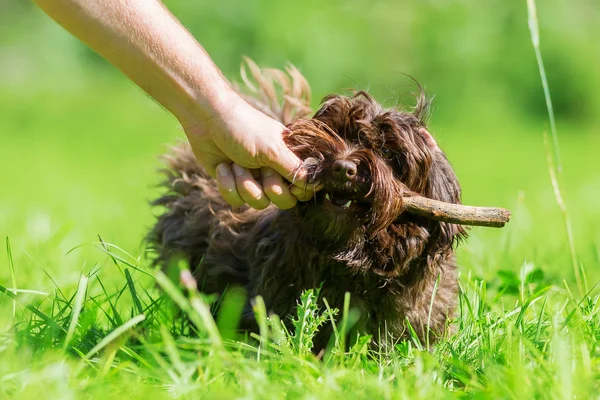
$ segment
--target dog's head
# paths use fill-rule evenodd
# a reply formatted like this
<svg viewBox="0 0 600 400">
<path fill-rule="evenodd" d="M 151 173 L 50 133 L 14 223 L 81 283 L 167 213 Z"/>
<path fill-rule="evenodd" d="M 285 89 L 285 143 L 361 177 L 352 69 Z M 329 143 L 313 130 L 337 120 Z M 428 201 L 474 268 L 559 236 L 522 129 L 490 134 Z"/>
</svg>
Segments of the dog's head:
<svg viewBox="0 0 600 400">
<path fill-rule="evenodd" d="M 403 214 L 402 196 L 412 193 L 451 203 L 460 203 L 460 186 L 452 168 L 425 125 L 424 119 L 428 109 L 428 103 L 423 95 L 419 96 L 417 105 L 411 113 L 392 109 L 385 109 L 364 91 L 351 96 L 330 96 L 325 98 L 321 107 L 311 119 L 299 119 L 290 124 L 286 142 L 297 155 L 304 160 L 310 181 L 321 183 L 323 187 L 312 201 L 301 204 L 297 211 L 301 217 L 298 227 L 324 249 L 332 251 L 336 258 L 362 271 L 373 271 L 380 275 L 394 277 L 406 274 L 417 259 L 429 264 L 437 258 L 449 256 L 456 240 L 466 233 L 460 226 Z"/>
</svg>

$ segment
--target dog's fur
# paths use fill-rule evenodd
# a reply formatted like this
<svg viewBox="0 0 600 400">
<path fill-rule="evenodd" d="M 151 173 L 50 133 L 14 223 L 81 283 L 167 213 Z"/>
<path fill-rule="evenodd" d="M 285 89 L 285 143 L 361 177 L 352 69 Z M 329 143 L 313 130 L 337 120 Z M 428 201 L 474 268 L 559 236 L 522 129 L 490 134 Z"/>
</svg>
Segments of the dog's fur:
<svg viewBox="0 0 600 400">
<path fill-rule="evenodd" d="M 263 296 L 268 311 L 283 317 L 294 314 L 301 291 L 322 285 L 320 293 L 333 307 L 342 308 L 345 292 L 351 292 L 351 306 L 361 311 L 362 329 L 382 340 L 381 332 L 386 332 L 386 338 L 399 339 L 406 337 L 408 320 L 421 340 L 440 338 L 454 309 L 457 295 L 457 280 L 453 246 L 466 234 L 462 227 L 402 213 L 401 196 L 416 194 L 451 203 L 460 203 L 460 186 L 450 164 L 427 130 L 424 119 L 429 105 L 423 95 L 417 96 L 417 106 L 410 112 L 384 108 L 363 91 L 349 97 L 335 95 L 327 96 L 313 118 L 308 118 L 310 93 L 305 80 L 295 68 L 289 68 L 285 73 L 275 70 L 260 70 L 250 61 L 248 65 L 257 85 L 252 83 L 243 69 L 247 98 L 256 108 L 285 123 L 290 130 L 285 135 L 286 144 L 305 162 L 311 180 L 325 185 L 313 200 L 284 211 L 271 206 L 262 211 L 244 207 L 233 210 L 219 195 L 215 182 L 197 165 L 188 144 L 177 146 L 168 158 L 166 194 L 154 203 L 166 207 L 166 212 L 160 216 L 148 239 L 158 251 L 157 262 L 165 266 L 172 257 L 183 255 L 191 266 L 202 291 L 221 295 L 228 287 L 241 286 L 247 291 L 249 302 L 241 318 L 242 329 L 257 329 L 249 301 L 257 295 Z M 332 165 L 335 160 L 352 161 L 356 167 L 352 178 L 336 174 Z M 324 329 L 315 346 L 325 345 L 329 331 Z M 338 206 L 347 200 L 354 200 L 348 208 Z"/>
</svg>

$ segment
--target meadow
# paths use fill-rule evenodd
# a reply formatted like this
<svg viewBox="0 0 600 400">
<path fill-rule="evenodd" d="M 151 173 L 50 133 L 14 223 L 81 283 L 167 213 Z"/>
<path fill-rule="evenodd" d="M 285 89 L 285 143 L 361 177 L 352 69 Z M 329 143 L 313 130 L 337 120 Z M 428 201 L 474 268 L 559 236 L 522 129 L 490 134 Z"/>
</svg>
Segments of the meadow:
<svg viewBox="0 0 600 400">
<path fill-rule="evenodd" d="M 443 398 L 574 399 L 599 398 L 600 388 L 600 195 L 600 136 L 597 131 L 598 73 L 592 66 L 600 56 L 581 32 L 597 32 L 596 14 L 584 0 L 567 12 L 555 1 L 540 5 L 542 44 L 548 43 L 546 65 L 556 111 L 561 170 L 557 178 L 567 211 L 561 211 L 551 179 L 545 135 L 551 133 L 527 24 L 526 5 L 493 5 L 511 16 L 507 29 L 517 51 L 511 63 L 471 62 L 465 75 L 449 50 L 404 61 L 390 54 L 395 69 L 381 67 L 391 49 L 380 41 L 396 27 L 385 14 L 396 6 L 388 4 L 369 12 L 380 16 L 380 35 L 365 33 L 357 43 L 339 36 L 361 18 L 360 7 L 333 2 L 311 19 L 309 6 L 296 17 L 306 17 L 315 32 L 300 35 L 301 22 L 287 21 L 286 34 L 275 36 L 283 21 L 258 29 L 260 20 L 278 12 L 274 1 L 264 14 L 248 12 L 247 20 L 238 21 L 213 6 L 174 1 L 166 2 L 203 42 L 232 80 L 242 54 L 253 56 L 260 64 L 280 67 L 289 60 L 297 64 L 313 84 L 316 105 L 320 96 L 349 87 L 369 88 L 382 101 L 394 103 L 410 88 L 410 81 L 396 71 L 413 74 L 437 97 L 430 128 L 459 175 L 465 204 L 503 206 L 513 211 L 512 221 L 503 229 L 474 228 L 457 252 L 460 265 L 460 300 L 454 324 L 456 331 L 432 347 L 413 338 L 377 353 L 368 349 L 368 336 L 346 344 L 341 334 L 321 360 L 309 353 L 311 336 L 321 323 L 330 323 L 330 311 L 316 307 L 313 292 L 302 296 L 294 332 L 287 332 L 257 304 L 256 313 L 262 332 L 249 342 L 218 332 L 223 323 L 207 316 L 207 299 L 194 291 L 188 295 L 151 267 L 142 241 L 157 212 L 148 203 L 157 193 L 159 154 L 183 136 L 175 120 L 128 81 L 31 8 L 8 2 L 17 17 L 0 37 L 0 239 L 0 399 L 77 398 L 183 399 L 202 398 L 353 398 L 416 399 Z M 477 32 L 455 46 L 457 53 L 479 60 L 508 48 L 509 38 L 493 39 L 477 16 L 493 17 L 493 6 L 475 7 L 456 1 L 445 8 L 435 1 L 410 5 L 411 13 L 428 12 L 431 17 L 397 29 L 429 32 L 408 43 L 389 40 L 402 48 L 432 54 L 437 38 L 458 30 L 455 16 Z M 228 22 L 235 33 L 256 32 L 249 40 L 216 49 L 218 39 L 204 35 L 202 24 L 192 24 L 206 12 L 214 12 L 208 28 L 224 34 Z M 314 40 L 319 35 L 334 43 L 330 63 L 319 59 L 300 42 Z M 352 60 L 350 43 L 366 47 L 377 41 L 380 55 Z M 353 320 L 352 310 L 340 310 L 339 333 Z M 179 309 L 198 325 L 194 328 L 185 323 Z M 354 17 L 345 19 L 336 15 L 336 6 Z M 563 24 L 573 28 L 561 37 Z M 440 63 L 449 67 L 443 71 L 433 68 Z"/>
</svg>

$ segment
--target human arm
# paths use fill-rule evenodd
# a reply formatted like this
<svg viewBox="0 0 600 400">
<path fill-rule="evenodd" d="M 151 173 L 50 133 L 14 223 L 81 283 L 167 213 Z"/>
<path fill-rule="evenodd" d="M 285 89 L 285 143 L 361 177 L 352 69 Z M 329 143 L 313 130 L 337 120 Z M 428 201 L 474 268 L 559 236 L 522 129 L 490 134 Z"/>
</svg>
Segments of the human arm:
<svg viewBox="0 0 600 400">
<path fill-rule="evenodd" d="M 34 0 L 44 11 L 70 32 L 84 42 L 118 68 L 140 87 L 173 114 L 181 124 L 199 163 L 210 174 L 216 177 L 220 192 L 227 201 L 236 206 L 246 203 L 256 208 L 265 208 L 271 201 L 280 208 L 294 207 L 297 198 L 307 199 L 311 194 L 294 185 L 290 190 L 281 175 L 290 180 L 302 163 L 285 145 L 282 137 L 283 125 L 254 109 L 235 92 L 205 51 L 186 29 L 171 15 L 162 3 L 156 0 Z M 261 170 L 260 179 L 254 179 L 250 170 Z M 301 169 L 298 178 L 303 178 Z"/>
</svg>

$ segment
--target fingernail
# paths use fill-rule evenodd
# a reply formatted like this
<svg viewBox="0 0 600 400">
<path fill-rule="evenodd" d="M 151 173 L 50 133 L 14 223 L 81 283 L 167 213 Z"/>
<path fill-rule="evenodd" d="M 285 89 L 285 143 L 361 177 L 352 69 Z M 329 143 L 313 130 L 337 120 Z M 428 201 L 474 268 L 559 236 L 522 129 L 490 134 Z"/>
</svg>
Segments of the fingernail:
<svg viewBox="0 0 600 400">
<path fill-rule="evenodd" d="M 317 159 L 313 157 L 308 157 L 308 158 L 304 160 L 301 166 L 305 168 L 317 166 L 319 163 L 318 159 Z"/>
<path fill-rule="evenodd" d="M 229 175 L 229 169 L 227 165 L 225 164 L 219 164 L 217 167 L 217 171 L 219 175 L 224 177 Z"/>
<path fill-rule="evenodd" d="M 240 176 L 244 174 L 246 169 L 234 163 L 233 165 L 233 169 L 236 176 Z"/>
<path fill-rule="evenodd" d="M 274 170 L 270 168 L 263 168 L 262 171 L 262 177 L 266 178 L 271 177 L 274 175 Z"/>
</svg>

